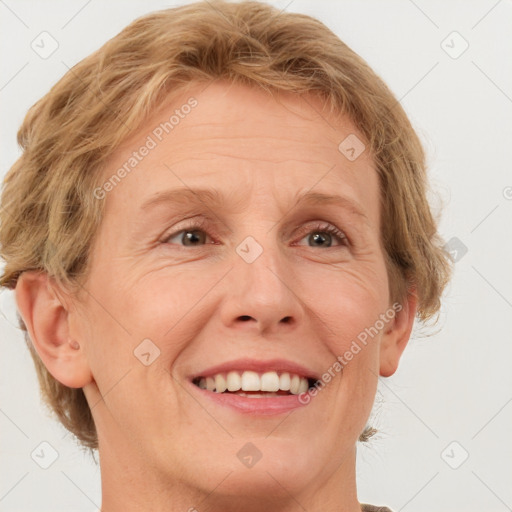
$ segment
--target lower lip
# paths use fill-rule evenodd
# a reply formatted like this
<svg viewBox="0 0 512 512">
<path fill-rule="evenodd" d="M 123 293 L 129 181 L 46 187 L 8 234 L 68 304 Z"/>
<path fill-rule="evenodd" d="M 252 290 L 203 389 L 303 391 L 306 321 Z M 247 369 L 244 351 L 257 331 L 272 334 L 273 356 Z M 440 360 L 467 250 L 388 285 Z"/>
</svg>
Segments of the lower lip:
<svg viewBox="0 0 512 512">
<path fill-rule="evenodd" d="M 257 415 L 274 415 L 281 414 L 308 405 L 311 399 L 309 394 L 307 403 L 302 403 L 299 399 L 299 395 L 285 395 L 278 397 L 268 397 L 250 398 L 238 395 L 234 393 L 218 393 L 203 389 L 190 382 L 190 384 L 197 392 L 218 404 L 224 406 L 229 407 L 243 413 Z"/>
</svg>

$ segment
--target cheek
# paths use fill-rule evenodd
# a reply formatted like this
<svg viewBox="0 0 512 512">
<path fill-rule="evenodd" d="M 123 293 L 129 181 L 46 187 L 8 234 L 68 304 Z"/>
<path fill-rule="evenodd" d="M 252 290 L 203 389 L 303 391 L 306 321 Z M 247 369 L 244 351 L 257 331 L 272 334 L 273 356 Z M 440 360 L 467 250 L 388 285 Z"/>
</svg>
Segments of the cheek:
<svg viewBox="0 0 512 512">
<path fill-rule="evenodd" d="M 330 293 L 319 293 L 317 288 L 311 286 L 311 292 L 314 297 L 315 312 L 321 320 L 326 348 L 331 355 L 332 363 L 325 371 L 329 374 L 330 382 L 327 388 L 332 390 L 336 406 L 332 414 L 339 419 L 334 422 L 343 425 L 347 436 L 357 436 L 362 430 L 373 405 L 378 379 L 379 348 L 384 325 L 381 319 L 388 309 L 388 281 L 384 263 L 376 262 L 372 265 L 339 269 L 323 282 L 324 290 L 328 289 Z"/>
<path fill-rule="evenodd" d="M 98 384 L 101 391 L 108 389 L 123 374 L 130 370 L 130 380 L 134 380 L 140 370 L 150 369 L 149 378 L 143 373 L 140 386 L 137 392 L 141 393 L 150 388 L 156 389 L 173 379 L 168 373 L 180 355 L 199 334 L 212 315 L 212 307 L 206 312 L 205 307 L 209 302 L 205 298 L 212 287 L 222 276 L 209 272 L 189 271 L 185 272 L 170 268 L 164 272 L 152 272 L 138 279 L 123 278 L 119 275 L 112 275 L 112 282 L 120 285 L 96 288 L 95 296 L 104 308 L 95 303 L 91 305 L 94 312 L 94 319 L 92 323 L 94 352 L 93 356 L 95 367 L 101 380 Z M 153 362 L 146 368 L 143 362 L 149 358 Z"/>
<path fill-rule="evenodd" d="M 371 264 L 356 264 L 337 269 L 326 274 L 304 282 L 304 294 L 308 303 L 313 305 L 314 311 L 324 327 L 325 339 L 329 340 L 330 350 L 337 355 L 341 355 L 351 347 L 353 341 L 359 341 L 362 350 L 370 344 L 365 345 L 363 341 L 377 338 L 381 334 L 375 334 L 375 326 L 382 328 L 378 322 L 381 314 L 385 313 L 388 307 L 388 282 L 384 262 L 375 261 Z M 368 336 L 368 332 L 372 332 L 372 336 Z"/>
<path fill-rule="evenodd" d="M 136 342 L 106 311 L 97 311 L 90 323 L 89 332 L 86 343 L 87 358 L 95 383 L 103 396 L 116 386 L 125 376 L 129 374 L 136 363 L 140 364 L 135 358 L 133 352 Z"/>
<path fill-rule="evenodd" d="M 220 273 L 206 270 L 204 266 L 199 269 L 188 268 L 184 270 L 171 267 L 160 272 L 156 271 L 145 276 L 124 294 L 130 298 L 124 301 L 121 314 L 127 319 L 135 336 L 142 338 L 151 338 L 156 344 L 165 345 L 167 351 L 171 351 L 175 354 L 179 353 L 188 341 L 194 338 L 201 330 L 211 314 L 211 298 L 208 294 L 213 291 L 215 284 L 219 282 L 225 270 Z"/>
</svg>

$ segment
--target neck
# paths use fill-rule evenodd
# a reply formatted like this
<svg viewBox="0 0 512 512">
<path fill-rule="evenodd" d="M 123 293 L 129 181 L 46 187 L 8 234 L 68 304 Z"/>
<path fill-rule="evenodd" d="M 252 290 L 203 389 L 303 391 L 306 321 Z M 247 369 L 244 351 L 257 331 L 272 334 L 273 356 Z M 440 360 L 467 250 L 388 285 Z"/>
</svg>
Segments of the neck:
<svg viewBox="0 0 512 512">
<path fill-rule="evenodd" d="M 140 512 L 150 510 L 154 512 L 233 512 L 241 510 L 245 512 L 258 512 L 265 510 L 280 512 L 361 512 L 361 506 L 357 499 L 355 472 L 356 447 L 337 460 L 337 464 L 311 480 L 298 493 L 295 489 L 290 492 L 286 481 L 280 482 L 270 471 L 260 474 L 255 473 L 256 467 L 251 469 L 251 477 L 254 476 L 255 486 L 247 485 L 247 474 L 240 470 L 238 475 L 235 471 L 226 471 L 225 475 L 215 474 L 204 483 L 204 487 L 191 485 L 174 475 L 167 475 L 159 473 L 145 461 L 141 461 L 137 455 L 126 451 L 129 445 L 125 445 L 123 450 L 116 450 L 115 444 L 100 444 L 99 453 L 101 469 L 102 497 L 102 512 Z M 244 484 L 247 488 L 247 492 L 239 492 Z"/>
</svg>

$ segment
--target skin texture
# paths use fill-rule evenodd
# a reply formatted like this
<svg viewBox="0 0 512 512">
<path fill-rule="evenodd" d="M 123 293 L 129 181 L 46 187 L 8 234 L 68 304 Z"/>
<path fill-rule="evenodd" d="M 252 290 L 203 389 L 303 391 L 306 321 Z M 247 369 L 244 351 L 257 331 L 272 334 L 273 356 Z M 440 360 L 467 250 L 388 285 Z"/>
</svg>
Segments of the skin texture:
<svg viewBox="0 0 512 512">
<path fill-rule="evenodd" d="M 112 154 L 104 175 L 107 180 L 145 141 L 155 128 L 193 95 L 199 104 L 106 196 L 106 214 L 93 247 L 90 273 L 81 298 L 69 295 L 43 273 L 25 272 L 16 287 L 18 306 L 38 353 L 53 376 L 70 387 L 83 387 L 98 429 L 104 511 L 235 511 L 359 511 L 355 474 L 356 441 L 369 416 L 379 376 L 393 375 L 408 340 L 417 309 L 413 293 L 401 303 L 403 309 L 378 332 L 307 406 L 280 415 L 248 415 L 217 404 L 192 390 L 188 377 L 212 366 L 239 358 L 291 360 L 321 375 L 349 348 L 353 340 L 391 307 L 388 279 L 380 239 L 379 180 L 367 150 L 352 163 L 337 149 L 342 139 L 358 132 L 348 118 L 323 115 L 320 99 L 281 93 L 273 97 L 259 89 L 219 82 L 190 89 L 156 112 L 140 130 Z M 220 205 L 164 202 L 145 212 L 140 206 L 160 192 L 183 187 L 216 189 L 227 197 Z M 355 215 L 347 206 L 297 204 L 297 196 L 308 191 L 344 196 L 356 203 L 365 216 Z M 144 366 L 133 354 L 143 339 L 150 339 L 161 352 L 150 366 Z M 253 263 L 247 263 L 235 249 L 250 235 L 264 251 Z M 251 469 L 244 466 L 236 454 L 248 441 L 254 444 L 263 456 Z M 201 229 L 193 245 L 184 245 L 182 229 Z M 337 227 L 349 240 L 325 233 L 317 225 Z M 326 239 L 315 243 L 313 236 L 319 231 Z M 199 219 L 204 221 L 202 228 L 192 228 Z"/>
</svg>

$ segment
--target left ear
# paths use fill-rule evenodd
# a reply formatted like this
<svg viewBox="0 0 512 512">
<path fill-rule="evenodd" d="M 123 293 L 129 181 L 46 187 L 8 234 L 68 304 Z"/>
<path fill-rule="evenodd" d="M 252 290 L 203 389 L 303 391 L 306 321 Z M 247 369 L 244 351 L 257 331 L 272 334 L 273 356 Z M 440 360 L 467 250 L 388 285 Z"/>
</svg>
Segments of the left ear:
<svg viewBox="0 0 512 512">
<path fill-rule="evenodd" d="M 382 337 L 380 347 L 380 375 L 384 377 L 388 377 L 394 374 L 397 370 L 400 358 L 410 338 L 417 310 L 417 295 L 415 289 L 409 289 L 405 298 L 402 302 L 393 304 L 392 308 L 395 312 L 395 316 L 387 326 Z"/>
</svg>

